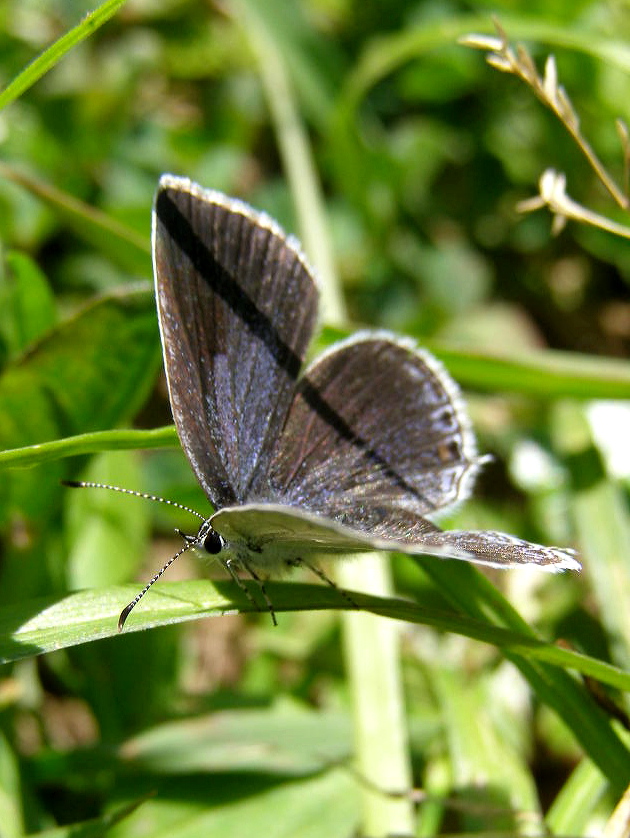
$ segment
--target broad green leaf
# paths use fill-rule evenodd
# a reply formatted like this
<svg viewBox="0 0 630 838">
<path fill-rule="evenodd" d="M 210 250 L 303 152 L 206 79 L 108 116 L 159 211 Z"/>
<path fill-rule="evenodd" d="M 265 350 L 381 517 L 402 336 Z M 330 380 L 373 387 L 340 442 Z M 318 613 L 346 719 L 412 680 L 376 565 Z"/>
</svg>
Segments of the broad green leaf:
<svg viewBox="0 0 630 838">
<path fill-rule="evenodd" d="M 25 254 L 15 251 L 6 254 L 4 266 L 0 267 L 0 332 L 9 348 L 11 357 L 15 357 L 22 353 L 32 342 L 54 326 L 57 320 L 56 305 L 54 296 L 46 278 L 34 261 Z"/>
<path fill-rule="evenodd" d="M 346 768 L 333 768 L 304 779 L 293 779 L 284 783 L 264 775 L 248 774 L 206 774 L 178 777 L 153 778 L 153 788 L 157 787 L 156 799 L 148 802 L 121 828 L 116 828 L 110 833 L 113 838 L 136 834 L 139 829 L 153 838 L 222 838 L 256 833 L 272 838 L 345 838 L 356 833 L 360 819 L 356 782 Z"/>
<path fill-rule="evenodd" d="M 153 382 L 160 358 L 157 324 L 152 293 L 148 288 L 130 288 L 97 300 L 51 331 L 18 360 L 8 365 L 0 376 L 0 448 L 36 444 L 70 434 L 103 429 L 129 421 L 144 401 Z M 46 528 L 59 509 L 62 496 L 58 480 L 69 475 L 68 464 L 55 462 L 28 469 L 13 469 L 5 473 L 0 489 L 1 523 L 5 530 L 5 559 L 1 570 L 0 599 L 28 597 L 51 589 L 52 581 L 47 575 L 59 563 L 60 555 Z M 42 562 L 42 553 L 49 561 Z"/>
<path fill-rule="evenodd" d="M 229 710 L 164 723 L 141 733 L 124 744 L 123 755 L 136 769 L 144 766 L 153 773 L 170 775 L 214 771 L 245 771 L 296 777 L 308 775 L 350 758 L 352 751 L 352 731 L 348 714 L 309 710 L 280 701 L 270 708 Z"/>
<path fill-rule="evenodd" d="M 131 418 L 146 396 L 159 362 L 159 347 L 153 295 L 148 287 L 126 289 L 96 301 L 50 332 L 20 360 L 8 366 L 0 378 L 0 446 L 5 449 L 42 442 L 75 433 L 104 429 Z"/>
</svg>

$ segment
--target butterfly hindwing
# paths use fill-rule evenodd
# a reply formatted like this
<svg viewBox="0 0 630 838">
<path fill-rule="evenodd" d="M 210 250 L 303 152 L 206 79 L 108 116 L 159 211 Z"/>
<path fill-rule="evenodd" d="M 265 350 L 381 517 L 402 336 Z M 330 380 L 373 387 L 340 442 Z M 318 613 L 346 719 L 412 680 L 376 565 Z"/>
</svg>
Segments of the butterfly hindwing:
<svg viewBox="0 0 630 838">
<path fill-rule="evenodd" d="M 334 520 L 301 509 L 275 504 L 261 503 L 229 507 L 220 510 L 211 517 L 212 527 L 232 544 L 242 544 L 248 549 L 248 560 L 259 566 L 281 563 L 285 558 L 289 563 L 319 555 L 333 555 L 384 549 L 440 555 L 451 555 L 446 547 L 432 546 L 424 550 L 419 542 L 415 545 L 407 544 L 403 541 L 395 542 L 345 526 Z M 458 558 L 472 558 L 471 554 L 460 551 Z"/>
<path fill-rule="evenodd" d="M 333 555 L 374 550 L 386 550 L 412 554 L 458 559 L 502 569 L 526 565 L 549 571 L 580 570 L 580 565 L 574 550 L 538 545 L 503 533 L 491 531 L 443 531 L 429 524 L 427 528 L 414 529 L 414 516 L 402 513 L 397 522 L 398 527 L 383 528 L 385 536 L 377 529 L 369 533 L 345 526 L 337 521 L 302 510 L 274 504 L 248 504 L 221 510 L 211 518 L 212 526 L 228 541 L 246 546 L 251 560 L 267 571 L 285 562 L 290 564 L 319 555 Z"/>
<path fill-rule="evenodd" d="M 501 532 L 478 530 L 471 531 L 453 530 L 446 531 L 436 530 L 423 535 L 424 552 L 438 551 L 435 555 L 444 555 L 456 558 L 463 557 L 474 563 L 500 568 L 506 568 L 526 565 L 549 571 L 578 570 L 582 567 L 574 550 L 540 545 Z"/>
<path fill-rule="evenodd" d="M 336 345 L 314 362 L 301 378 L 271 465 L 270 479 L 278 501 L 332 517 L 349 526 L 371 531 L 374 515 L 382 527 L 389 511 L 393 527 L 398 529 L 397 519 L 402 510 L 419 517 L 437 513 L 467 496 L 480 463 L 473 436 L 455 384 L 436 361 L 407 342 L 394 339 L 386 333 L 364 334 Z"/>
</svg>

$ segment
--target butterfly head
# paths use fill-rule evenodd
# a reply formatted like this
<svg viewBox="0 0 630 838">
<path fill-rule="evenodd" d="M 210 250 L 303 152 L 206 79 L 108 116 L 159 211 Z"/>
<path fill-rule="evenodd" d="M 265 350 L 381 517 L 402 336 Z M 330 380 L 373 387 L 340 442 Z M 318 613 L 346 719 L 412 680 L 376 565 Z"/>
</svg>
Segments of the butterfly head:
<svg viewBox="0 0 630 838">
<path fill-rule="evenodd" d="M 201 525 L 197 534 L 194 540 L 196 547 L 201 548 L 210 555 L 217 555 L 222 552 L 226 545 L 226 541 L 212 526 L 210 519 L 206 519 Z"/>
</svg>

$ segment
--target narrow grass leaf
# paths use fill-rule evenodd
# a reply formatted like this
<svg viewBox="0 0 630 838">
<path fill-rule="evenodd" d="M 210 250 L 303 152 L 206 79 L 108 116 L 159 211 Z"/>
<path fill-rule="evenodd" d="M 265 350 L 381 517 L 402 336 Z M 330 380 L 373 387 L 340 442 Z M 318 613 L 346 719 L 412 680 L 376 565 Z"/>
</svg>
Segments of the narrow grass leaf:
<svg viewBox="0 0 630 838">
<path fill-rule="evenodd" d="M 170 447 L 179 447 L 179 442 L 175 427 L 171 426 L 145 430 L 127 429 L 120 429 L 90 432 L 29 446 L 0 451 L 0 468 L 19 468 L 28 467 L 63 458 L 109 451 L 133 449 L 137 450 Z"/>
<path fill-rule="evenodd" d="M 539 699 L 552 707 L 587 753 L 606 775 L 613 788 L 619 792 L 630 782 L 630 750 L 621 737 L 610 724 L 609 718 L 595 703 L 585 687 L 567 673 L 535 659 L 524 650 L 518 653 L 504 649 L 505 658 L 514 663 L 528 681 Z M 469 577 L 469 584 L 462 585 L 461 580 L 453 579 L 453 569 L 445 562 L 435 562 L 423 557 L 415 559 L 439 587 L 443 595 L 458 609 L 472 617 L 484 617 L 486 602 L 495 603 L 500 595 L 487 579 L 472 567 L 464 567 L 463 572 Z M 523 620 L 505 600 L 500 620 L 503 626 L 520 632 L 524 630 Z M 495 614 L 494 621 L 498 618 L 497 605 L 491 605 Z"/>
<path fill-rule="evenodd" d="M 75 592 L 62 598 L 48 597 L 0 607 L 0 661 L 4 662 L 117 634 L 117 622 L 120 611 L 138 591 L 138 584 Z M 560 669 L 572 669 L 620 689 L 630 690 L 630 674 L 602 661 L 545 642 L 529 634 L 495 625 L 485 619 L 418 605 L 410 601 L 353 592 L 353 597 L 360 607 L 382 616 L 453 632 L 551 665 Z M 249 613 L 255 610 L 248 598 L 230 581 L 220 582 L 203 579 L 183 582 L 160 582 L 134 611 L 125 626 L 125 634 L 162 625 L 231 612 Z M 276 611 L 333 609 L 347 610 L 351 607 L 342 594 L 327 586 L 298 583 L 270 582 L 266 585 Z M 255 599 L 259 593 L 255 583 L 248 583 L 249 591 Z M 266 605 L 260 601 L 260 612 L 266 612 Z"/>
<path fill-rule="evenodd" d="M 24 69 L 0 94 L 0 110 L 19 97 L 34 84 L 47 72 L 59 62 L 67 52 L 90 35 L 114 15 L 126 0 L 107 0 L 89 14 L 76 26 L 60 38 Z"/>
</svg>

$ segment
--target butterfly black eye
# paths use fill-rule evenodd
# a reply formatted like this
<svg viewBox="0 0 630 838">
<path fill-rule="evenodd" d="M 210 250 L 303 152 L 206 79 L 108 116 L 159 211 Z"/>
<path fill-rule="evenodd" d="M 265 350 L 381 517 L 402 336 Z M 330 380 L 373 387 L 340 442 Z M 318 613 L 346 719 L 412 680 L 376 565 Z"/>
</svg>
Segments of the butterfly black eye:
<svg viewBox="0 0 630 838">
<path fill-rule="evenodd" d="M 214 530 L 210 530 L 204 539 L 203 544 L 205 550 L 210 554 L 218 554 L 222 550 L 224 542 L 223 538 Z"/>
</svg>

